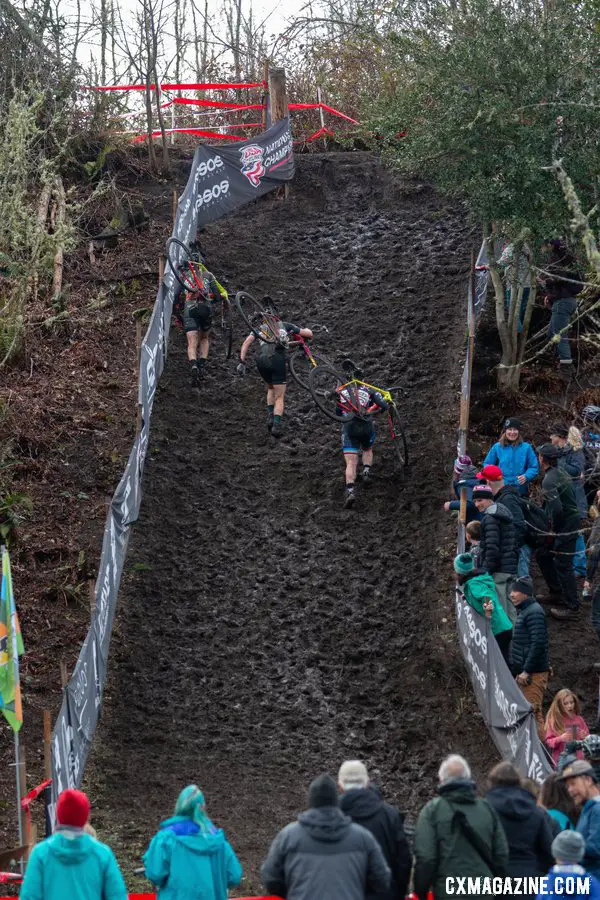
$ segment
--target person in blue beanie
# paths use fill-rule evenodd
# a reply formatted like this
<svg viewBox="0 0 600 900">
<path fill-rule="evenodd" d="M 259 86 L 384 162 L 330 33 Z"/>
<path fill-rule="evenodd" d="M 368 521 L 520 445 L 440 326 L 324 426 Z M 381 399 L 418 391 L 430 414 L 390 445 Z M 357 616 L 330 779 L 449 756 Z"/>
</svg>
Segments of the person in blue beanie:
<svg viewBox="0 0 600 900">
<path fill-rule="evenodd" d="M 548 877 L 547 890 L 537 896 L 536 900 L 545 900 L 551 898 L 566 897 L 566 887 L 573 885 L 574 890 L 568 892 L 569 896 L 580 897 L 588 897 L 592 900 L 600 900 L 600 882 L 584 868 L 581 864 L 586 848 L 586 843 L 582 835 L 575 831 L 564 830 L 555 837 L 551 848 L 556 864 L 549 870 Z"/>
<path fill-rule="evenodd" d="M 234 852 L 221 829 L 216 828 L 207 815 L 204 795 L 196 785 L 190 785 L 181 792 L 177 801 L 174 816 L 162 822 L 158 833 L 153 837 L 143 858 L 146 876 L 158 889 L 157 900 L 196 900 L 200 896 L 205 900 L 227 900 L 228 887 L 235 887 L 241 882 L 242 868 Z"/>
<path fill-rule="evenodd" d="M 529 483 L 537 477 L 539 472 L 539 463 L 534 448 L 521 437 L 521 422 L 516 418 L 507 418 L 504 423 L 504 429 L 498 442 L 493 445 L 484 460 L 484 467 L 490 465 L 498 466 L 502 470 L 505 483 L 509 485 L 517 485 L 521 495 L 527 496 L 529 492 Z"/>
<path fill-rule="evenodd" d="M 60 794 L 56 808 L 57 827 L 53 835 L 35 846 L 29 860 L 20 894 L 21 900 L 127 900 L 126 887 L 113 852 L 108 846 L 92 837 L 84 831 L 89 818 L 90 804 L 86 795 L 79 790 L 67 789 Z"/>
</svg>

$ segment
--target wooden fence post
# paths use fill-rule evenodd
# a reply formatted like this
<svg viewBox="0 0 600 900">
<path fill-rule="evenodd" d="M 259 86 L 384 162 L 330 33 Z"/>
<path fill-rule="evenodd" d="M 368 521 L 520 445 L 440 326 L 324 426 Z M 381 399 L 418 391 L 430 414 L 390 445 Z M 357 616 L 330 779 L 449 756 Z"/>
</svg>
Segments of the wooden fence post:
<svg viewBox="0 0 600 900">
<path fill-rule="evenodd" d="M 273 124 L 289 116 L 285 68 L 270 68 L 269 73 L 269 87 L 271 106 L 271 122 Z M 289 196 L 289 184 L 285 182 L 284 189 L 284 197 L 286 200 Z"/>
<path fill-rule="evenodd" d="M 264 101 L 262 113 L 262 121 L 263 131 L 267 130 L 269 123 L 268 118 L 268 108 L 270 100 L 269 89 L 269 60 L 268 58 L 264 60 L 263 69 L 264 93 Z"/>
<path fill-rule="evenodd" d="M 175 224 L 177 212 L 178 204 L 178 197 L 177 190 L 173 189 L 172 196 L 172 214 L 173 224 Z"/>
<path fill-rule="evenodd" d="M 138 388 L 139 384 L 141 365 L 142 326 L 141 319 L 136 316 L 136 388 Z M 136 437 L 140 435 L 142 424 L 142 407 L 139 401 L 139 390 L 138 393 L 138 399 L 136 413 Z"/>
<path fill-rule="evenodd" d="M 44 755 L 44 776 L 45 780 L 52 778 L 51 753 L 52 728 L 51 726 L 51 714 L 49 710 L 43 710 L 43 733 Z"/>
</svg>

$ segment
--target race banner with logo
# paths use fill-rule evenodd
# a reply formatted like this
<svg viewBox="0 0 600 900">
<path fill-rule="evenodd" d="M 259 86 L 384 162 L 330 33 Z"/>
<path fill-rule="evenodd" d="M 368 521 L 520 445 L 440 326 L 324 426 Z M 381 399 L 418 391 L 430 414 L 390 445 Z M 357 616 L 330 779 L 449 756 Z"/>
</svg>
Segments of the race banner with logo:
<svg viewBox="0 0 600 900">
<path fill-rule="evenodd" d="M 64 695 L 52 739 L 52 800 L 49 819 L 53 822 L 57 797 L 66 787 L 79 787 L 100 713 L 107 672 L 110 641 L 120 582 L 132 524 L 138 519 L 141 501 L 141 484 L 149 437 L 150 420 L 158 381 L 164 368 L 173 305 L 180 288 L 169 268 L 159 289 L 151 318 L 141 349 L 138 401 L 142 412 L 142 426 L 131 451 L 125 471 L 113 497 L 107 516 L 95 595 L 96 604 L 90 628 Z M 195 237 L 197 228 L 206 222 L 215 220 L 293 177 L 294 169 L 289 119 L 279 122 L 255 140 L 239 144 L 234 148 L 218 149 L 202 146 L 197 149 L 186 187 L 179 201 L 173 234 L 187 243 Z"/>
<path fill-rule="evenodd" d="M 291 180 L 294 175 L 294 163 L 290 122 L 287 118 L 277 122 L 259 137 L 230 146 L 216 148 L 204 145 L 197 148 L 192 167 L 194 201 L 196 206 L 196 223 L 199 227 L 216 220 L 258 197 Z"/>
</svg>

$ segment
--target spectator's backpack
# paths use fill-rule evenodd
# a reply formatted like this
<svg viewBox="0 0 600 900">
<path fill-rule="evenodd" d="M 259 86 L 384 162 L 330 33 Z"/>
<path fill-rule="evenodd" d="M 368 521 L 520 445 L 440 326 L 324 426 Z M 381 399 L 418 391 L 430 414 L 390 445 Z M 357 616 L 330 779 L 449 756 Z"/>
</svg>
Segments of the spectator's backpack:
<svg viewBox="0 0 600 900">
<path fill-rule="evenodd" d="M 520 497 L 519 500 L 525 521 L 525 543 L 534 549 L 543 546 L 552 540 L 549 536 L 550 528 L 549 518 L 545 510 L 538 506 L 526 497 Z"/>
</svg>

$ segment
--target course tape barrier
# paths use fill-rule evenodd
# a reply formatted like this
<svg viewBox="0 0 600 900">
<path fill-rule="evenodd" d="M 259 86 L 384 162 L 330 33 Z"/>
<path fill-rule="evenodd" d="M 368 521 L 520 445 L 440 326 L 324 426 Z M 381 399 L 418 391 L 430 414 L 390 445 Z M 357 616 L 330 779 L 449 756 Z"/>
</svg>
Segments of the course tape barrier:
<svg viewBox="0 0 600 900">
<path fill-rule="evenodd" d="M 141 347 L 138 401 L 141 413 L 141 429 L 133 445 L 122 477 L 111 501 L 106 520 L 100 561 L 95 590 L 95 607 L 89 631 L 82 647 L 71 678 L 64 691 L 62 704 L 52 733 L 52 796 L 49 813 L 51 824 L 55 819 L 55 803 L 63 789 L 79 787 L 100 713 L 107 672 L 109 648 L 118 594 L 131 528 L 138 518 L 142 494 L 141 482 L 148 445 L 151 415 L 158 382 L 165 365 L 172 310 L 179 284 L 168 269 L 159 288 L 148 328 Z M 187 244 L 194 239 L 199 226 L 215 220 L 293 178 L 294 166 L 289 118 L 276 123 L 254 141 L 246 141 L 241 147 L 218 149 L 200 145 L 196 150 L 187 184 L 178 204 L 173 235 Z"/>
<path fill-rule="evenodd" d="M 266 82 L 245 83 L 191 83 L 161 84 L 157 85 L 153 83 L 148 86 L 151 91 L 157 89 L 165 91 L 174 90 L 224 90 L 260 88 L 267 88 Z M 147 86 L 144 84 L 132 84 L 130 85 L 96 86 L 84 86 L 82 89 L 102 92 L 111 91 L 145 91 Z"/>
<path fill-rule="evenodd" d="M 523 695 L 509 669 L 491 630 L 490 621 L 472 608 L 465 600 L 462 591 L 455 589 L 456 621 L 461 649 L 480 711 L 502 758 L 513 763 L 520 771 L 537 782 L 542 782 L 554 769 L 539 737 L 532 708 Z M 485 305 L 488 284 L 487 257 L 484 244 L 481 249 L 468 288 L 468 331 L 466 359 L 462 375 L 461 386 L 462 402 L 468 405 L 470 401 L 475 328 Z M 459 430 L 457 453 L 463 456 L 467 451 L 467 427 Z M 465 529 L 460 523 L 457 550 L 461 554 L 465 549 Z"/>
</svg>

